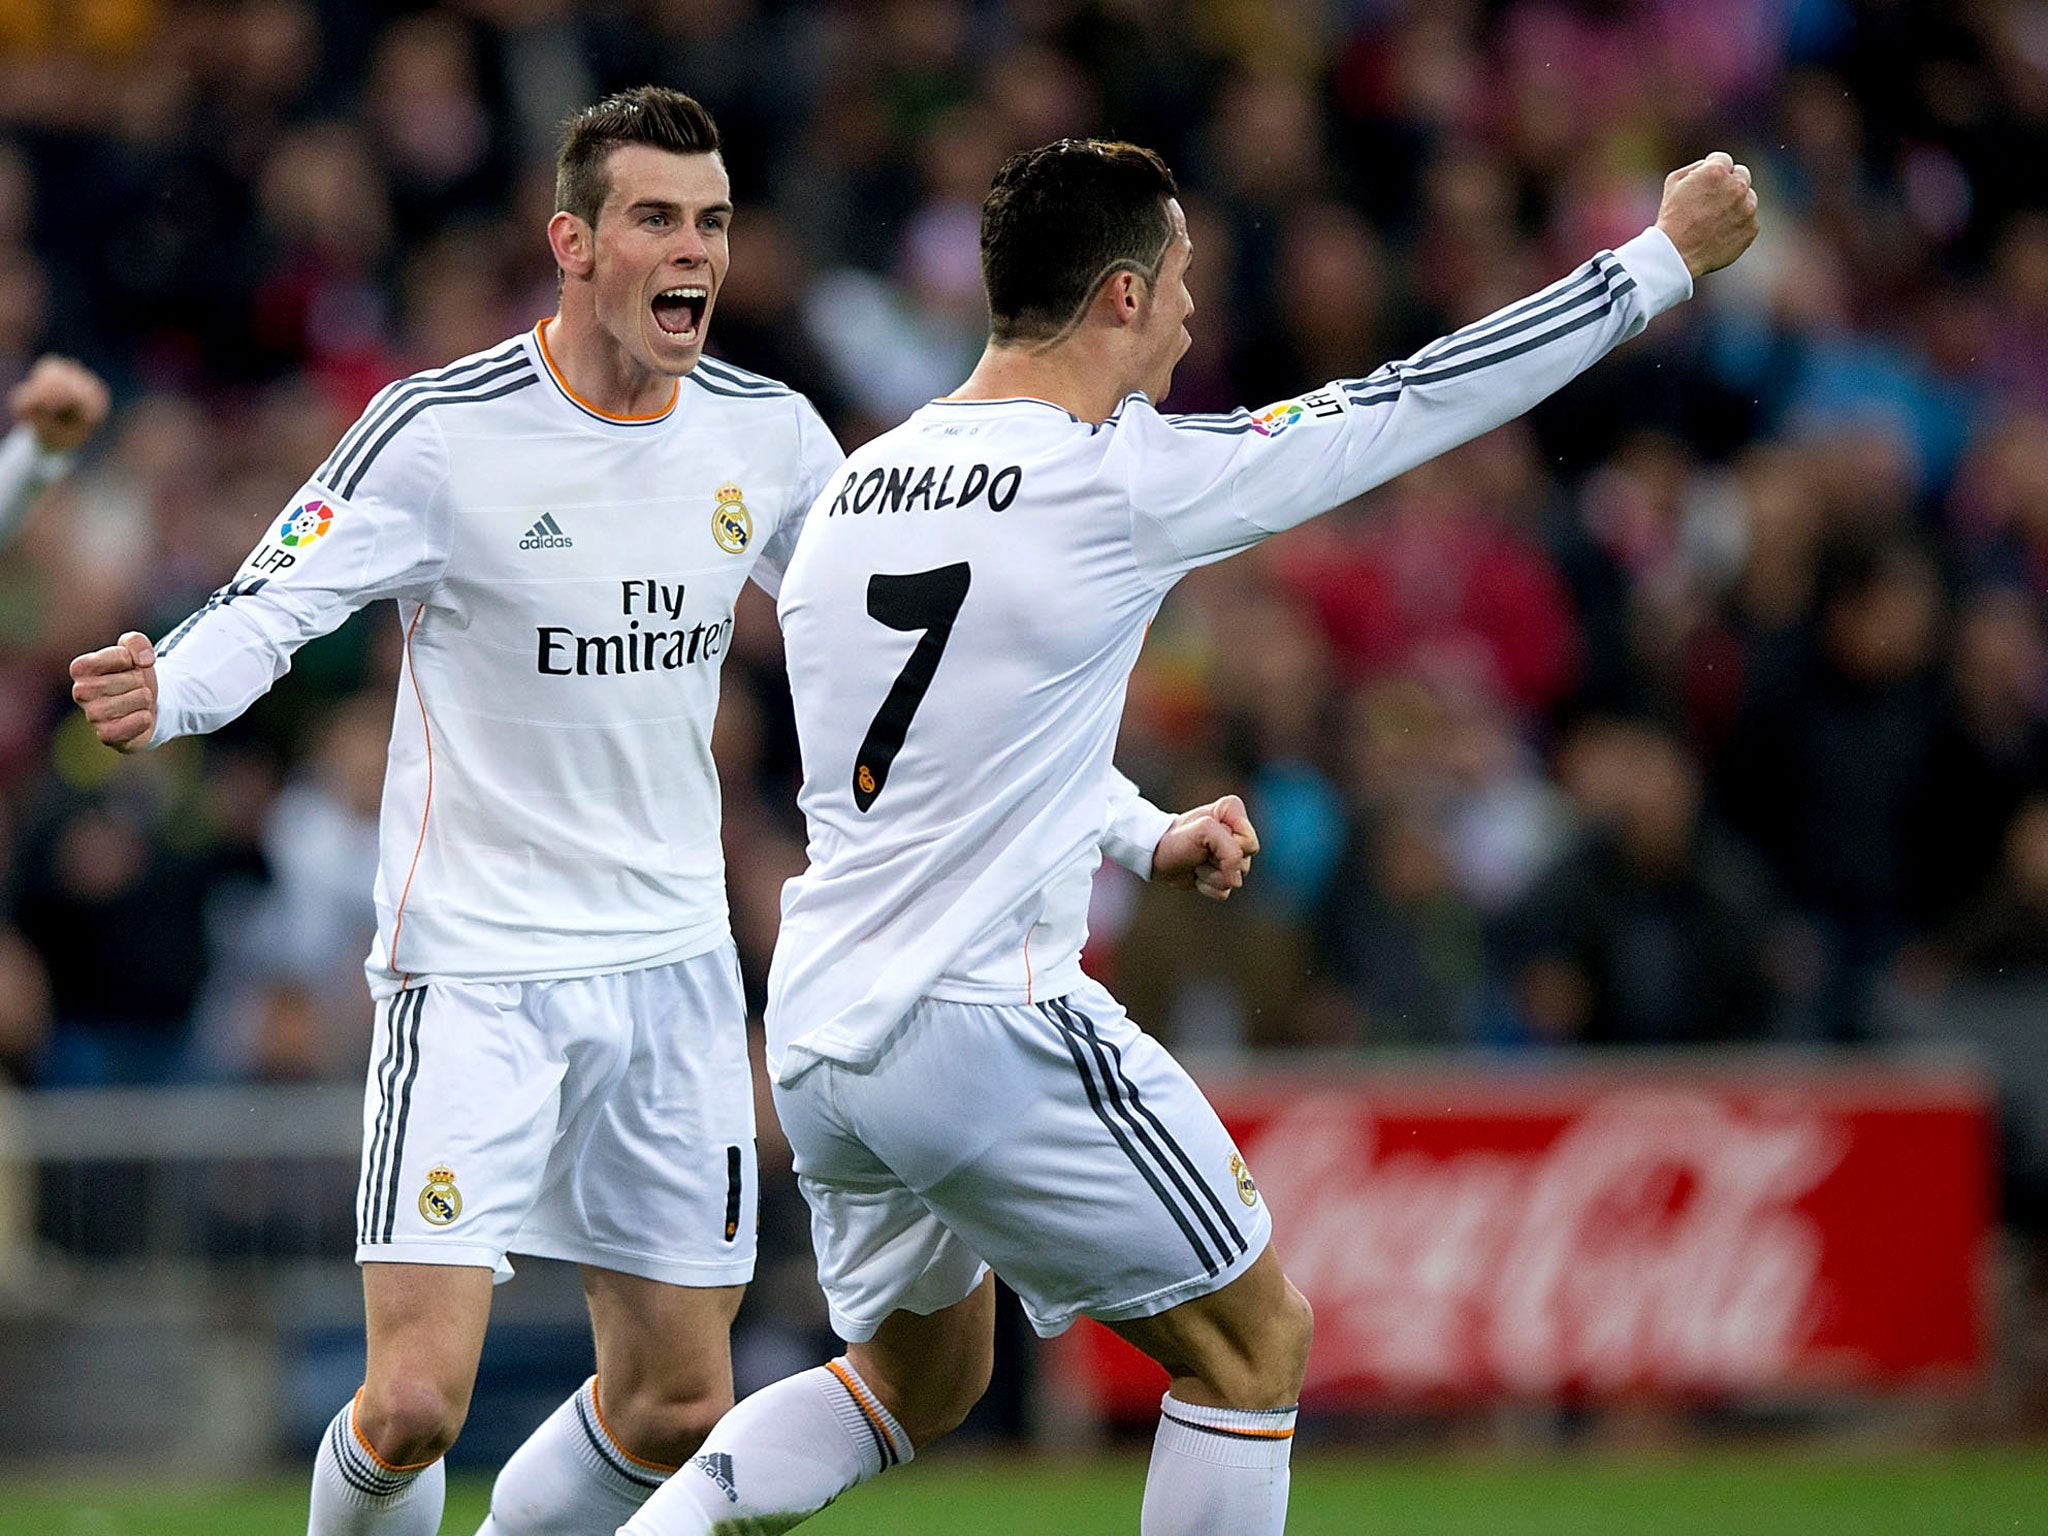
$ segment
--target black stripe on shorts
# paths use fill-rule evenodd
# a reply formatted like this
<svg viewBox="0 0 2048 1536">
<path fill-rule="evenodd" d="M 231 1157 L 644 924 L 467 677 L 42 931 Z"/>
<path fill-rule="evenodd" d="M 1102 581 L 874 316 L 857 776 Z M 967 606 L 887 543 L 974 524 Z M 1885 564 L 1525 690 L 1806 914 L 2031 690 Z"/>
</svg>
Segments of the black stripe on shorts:
<svg viewBox="0 0 2048 1536">
<path fill-rule="evenodd" d="M 1113 1112 L 1094 1072 L 1101 1064 L 1084 1045 L 1083 1036 L 1056 1011 L 1057 1004 L 1048 1002 L 1038 1005 L 1065 1043 L 1083 1085 L 1090 1108 L 1181 1230 L 1207 1275 L 1217 1275 L 1224 1265 L 1204 1237 L 1205 1222 L 1198 1223 L 1158 1166 L 1156 1148 L 1141 1149 L 1128 1130 L 1128 1114 Z"/>
<path fill-rule="evenodd" d="M 1155 1145 L 1154 1154 L 1162 1157 L 1168 1175 L 1187 1198 L 1227 1264 L 1233 1253 L 1242 1255 L 1250 1244 L 1231 1219 L 1225 1205 L 1187 1152 L 1154 1111 L 1144 1103 L 1136 1083 L 1125 1073 L 1120 1046 L 1101 1038 L 1094 1022 L 1062 998 L 1053 1005 L 1067 1014 L 1083 1032 L 1103 1070 L 1105 1083 L 1112 1088 L 1112 1101 L 1143 1138 L 1148 1124 L 1167 1151 L 1162 1154 Z"/>
</svg>

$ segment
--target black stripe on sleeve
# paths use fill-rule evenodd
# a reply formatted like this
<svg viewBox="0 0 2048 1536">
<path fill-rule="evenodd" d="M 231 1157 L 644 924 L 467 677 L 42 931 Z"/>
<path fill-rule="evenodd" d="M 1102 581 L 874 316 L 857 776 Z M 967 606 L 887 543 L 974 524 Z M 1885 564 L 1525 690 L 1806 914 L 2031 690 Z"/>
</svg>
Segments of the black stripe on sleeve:
<svg viewBox="0 0 2048 1536">
<path fill-rule="evenodd" d="M 524 353 L 524 342 L 520 337 L 482 355 L 402 379 L 384 389 L 343 437 L 313 477 L 320 483 L 331 487 L 336 483 L 331 477 L 359 443 L 375 432 L 392 412 L 424 390 L 462 386 L 486 369 Z"/>
<path fill-rule="evenodd" d="M 488 391 L 452 395 L 437 395 L 418 400 L 397 417 L 369 447 L 351 472 L 346 484 L 335 487 L 345 499 L 353 497 L 363 478 L 377 457 L 403 427 L 424 410 L 441 405 L 479 403 L 497 399 L 535 385 L 540 381 L 529 363 L 523 359 L 501 372 L 487 377 L 494 380 L 506 373 L 517 373 L 512 380 Z"/>
<path fill-rule="evenodd" d="M 1468 350 L 1471 343 L 1481 342 L 1520 327 L 1538 310 L 1554 305 L 1566 307 L 1590 297 L 1604 285 L 1604 272 L 1595 258 L 1561 280 L 1503 310 L 1483 317 L 1430 344 L 1412 361 L 1416 367 L 1449 354 L 1454 347 Z"/>
<path fill-rule="evenodd" d="M 1051 1004 L 1040 1004 L 1065 1044 L 1081 1079 L 1092 1111 L 1146 1182 L 1185 1236 L 1206 1273 L 1214 1276 L 1223 1267 L 1219 1259 L 1212 1255 L 1196 1225 L 1169 1191 L 1159 1174 L 1140 1152 L 1107 1107 L 1077 1033 L 1066 1024 Z"/>
<path fill-rule="evenodd" d="M 1445 382 L 1521 356 L 1598 322 L 1613 309 L 1617 297 L 1611 292 L 1598 307 L 1513 346 L 1445 368 L 1413 372 L 1398 372 L 1394 383 L 1373 393 L 1349 392 L 1351 405 L 1362 408 L 1395 400 L 1407 388 Z"/>
<path fill-rule="evenodd" d="M 707 371 L 710 377 L 739 388 L 756 390 L 765 395 L 790 395 L 796 392 L 785 384 L 715 358 L 700 355 L 696 371 Z"/>
</svg>

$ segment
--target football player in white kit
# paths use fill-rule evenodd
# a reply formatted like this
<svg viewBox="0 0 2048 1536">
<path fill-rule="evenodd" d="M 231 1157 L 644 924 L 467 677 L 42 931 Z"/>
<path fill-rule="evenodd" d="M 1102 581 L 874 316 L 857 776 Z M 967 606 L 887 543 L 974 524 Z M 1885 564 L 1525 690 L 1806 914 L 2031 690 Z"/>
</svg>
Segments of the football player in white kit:
<svg viewBox="0 0 2048 1536">
<path fill-rule="evenodd" d="M 527 335 L 383 390 L 208 604 L 155 646 L 139 633 L 73 662 L 74 692 L 103 741 L 130 751 L 231 721 L 287 669 L 293 650 L 374 598 L 396 598 L 405 646 L 381 816 L 377 935 L 368 964 L 376 1000 L 358 1214 L 369 1344 L 365 1385 L 328 1427 L 314 1472 L 310 1536 L 421 1536 L 439 1529 L 445 1452 L 466 1415 L 491 1297 L 514 1252 L 581 1264 L 599 1371 L 528 1440 L 499 1474 L 484 1531 L 499 1536 L 608 1534 L 689 1454 L 732 1399 L 728 1329 L 754 1262 L 757 1188 L 745 1009 L 727 917 L 710 736 L 735 601 L 746 578 L 775 593 L 806 509 L 843 457 L 809 402 L 778 383 L 700 355 L 728 260 L 729 187 L 710 116 L 680 92 L 648 87 L 606 100 L 567 125 L 549 239 L 564 278 L 559 311 Z M 1234 799 L 1172 819 L 1108 775 L 1105 848 L 1131 867 L 1222 896 L 1240 880 L 1252 838 Z"/>
<path fill-rule="evenodd" d="M 68 472 L 76 453 L 105 419 L 110 405 L 107 384 L 89 369 L 71 359 L 51 354 L 39 358 L 24 379 L 9 393 L 8 408 L 16 424 L 0 441 L 0 545 L 6 542 L 44 489 Z"/>
<path fill-rule="evenodd" d="M 1717 154 L 1668 178 L 1657 225 L 1541 292 L 1367 377 L 1336 381 L 1258 412 L 1168 417 L 1156 408 L 1187 345 L 1189 241 L 1171 175 L 1149 150 L 1069 140 L 1011 159 L 984 205 L 981 251 L 993 325 L 989 347 L 965 386 L 854 453 L 813 508 L 779 596 L 802 754 L 811 868 L 786 888 L 767 1024 L 776 1102 L 811 1212 L 820 1272 L 846 1356 L 750 1396 L 709 1434 L 701 1453 L 624 1527 L 628 1536 L 781 1530 L 955 1426 L 986 1384 L 991 1344 L 990 1266 L 1015 1288 L 1038 1331 L 1051 1336 L 1082 1315 L 1102 1320 L 1169 1371 L 1142 1514 L 1144 1536 L 1271 1536 L 1284 1528 L 1288 1456 L 1312 1319 L 1269 1248 L 1270 1219 L 1251 1173 L 1194 1083 L 1077 964 L 1102 809 L 1094 788 L 1110 760 L 1131 667 L 1162 597 L 1186 571 L 1257 544 L 1523 412 L 1692 292 L 1693 277 L 1734 260 L 1756 233 L 1748 171 Z"/>
</svg>

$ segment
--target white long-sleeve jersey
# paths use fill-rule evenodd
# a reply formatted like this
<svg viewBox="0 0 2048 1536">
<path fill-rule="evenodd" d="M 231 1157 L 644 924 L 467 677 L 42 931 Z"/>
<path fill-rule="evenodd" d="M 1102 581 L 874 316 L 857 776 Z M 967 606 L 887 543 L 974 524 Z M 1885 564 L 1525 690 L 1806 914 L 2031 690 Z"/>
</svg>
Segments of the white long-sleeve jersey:
<svg viewBox="0 0 2048 1536">
<path fill-rule="evenodd" d="M 1669 239 L 1653 228 L 1546 289 L 1365 378 L 1338 381 L 1256 413 L 1168 417 L 1134 394 L 1101 426 L 1037 400 L 935 402 L 853 454 L 814 504 L 779 603 L 803 762 L 810 869 L 786 886 L 768 1010 L 770 1062 L 785 1083 L 819 1059 L 871 1061 L 918 998 L 1011 1003 L 1054 997 L 1079 984 L 1089 874 L 1105 829 L 1100 793 L 1140 642 L 1164 595 L 1181 576 L 1298 524 L 1526 411 L 1691 292 L 1690 274 Z"/>
<path fill-rule="evenodd" d="M 771 380 L 705 358 L 657 415 L 623 420 L 582 403 L 554 370 L 541 329 L 383 390 L 260 540 L 231 581 L 159 644 L 157 740 L 212 730 L 233 719 L 286 671 L 294 650 L 374 599 L 395 598 L 405 643 L 382 806 L 372 973 L 490 981 L 589 975 L 665 963 L 714 948 L 728 933 L 711 731 L 736 598 L 749 575 L 773 596 L 808 507 L 843 456 L 807 400 Z"/>
</svg>

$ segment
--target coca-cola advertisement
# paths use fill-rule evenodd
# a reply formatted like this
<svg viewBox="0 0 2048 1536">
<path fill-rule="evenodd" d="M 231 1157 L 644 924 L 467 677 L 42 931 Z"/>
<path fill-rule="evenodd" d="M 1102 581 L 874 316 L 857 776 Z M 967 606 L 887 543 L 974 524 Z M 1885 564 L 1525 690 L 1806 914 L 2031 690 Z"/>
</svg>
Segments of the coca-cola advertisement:
<svg viewBox="0 0 2048 1536">
<path fill-rule="evenodd" d="M 1275 1217 L 1277 1252 L 1318 1318 L 1306 1398 L 1325 1407 L 1368 1407 L 1494 1397 L 1595 1397 L 1646 1393 L 1698 1399 L 1794 1397 L 1885 1390 L 1956 1390 L 1969 1384 L 1988 1352 L 1993 1122 L 1984 1088 L 1967 1074 L 1932 1068 L 1752 1066 L 1714 1070 L 1262 1074 L 1205 1081 Z M 1103 1329 L 1084 1324 L 1060 1363 L 1105 1413 L 1151 1411 L 1161 1377 Z"/>
</svg>

